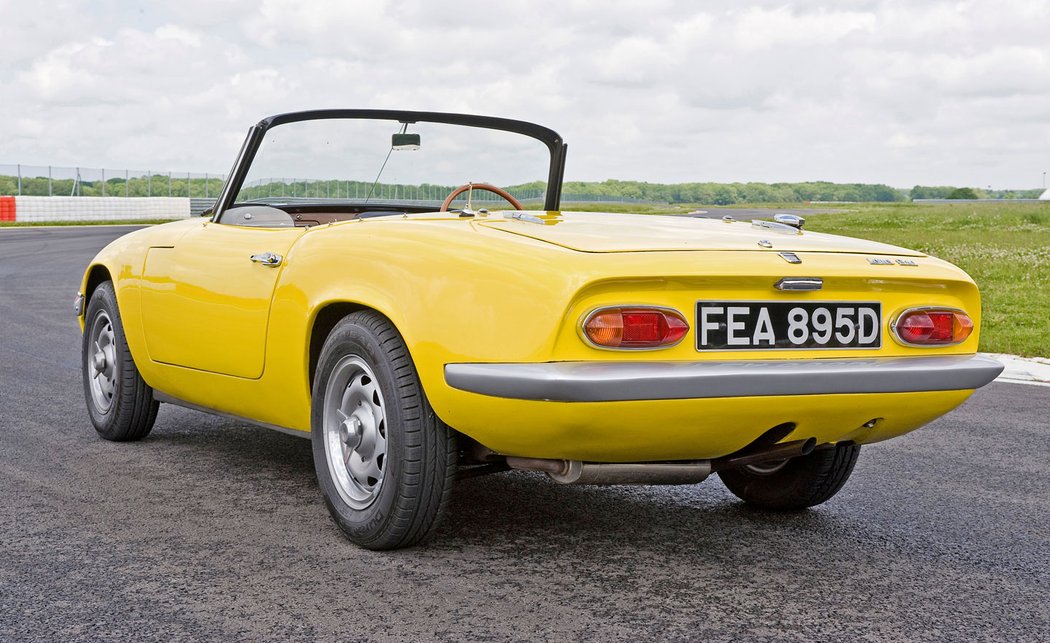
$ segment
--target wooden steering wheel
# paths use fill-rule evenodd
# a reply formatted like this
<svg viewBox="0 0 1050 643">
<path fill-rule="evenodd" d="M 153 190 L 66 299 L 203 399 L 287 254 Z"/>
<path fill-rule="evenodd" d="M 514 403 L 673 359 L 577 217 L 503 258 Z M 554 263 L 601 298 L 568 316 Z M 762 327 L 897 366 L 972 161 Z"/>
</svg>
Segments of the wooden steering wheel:
<svg viewBox="0 0 1050 643">
<path fill-rule="evenodd" d="M 453 189 L 440 206 L 440 211 L 448 211 L 450 205 L 456 197 L 465 192 L 471 191 L 476 189 L 491 192 L 506 200 L 509 203 L 517 210 L 524 210 L 522 204 L 506 191 L 494 185 L 483 183 L 468 183 Z"/>
</svg>

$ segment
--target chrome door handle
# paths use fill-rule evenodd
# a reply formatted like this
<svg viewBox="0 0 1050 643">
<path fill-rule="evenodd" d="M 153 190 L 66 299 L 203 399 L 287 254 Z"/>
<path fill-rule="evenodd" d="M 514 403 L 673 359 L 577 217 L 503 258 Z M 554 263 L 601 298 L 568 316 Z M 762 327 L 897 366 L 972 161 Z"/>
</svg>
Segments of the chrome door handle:
<svg viewBox="0 0 1050 643">
<path fill-rule="evenodd" d="M 281 255 L 271 252 L 265 252 L 250 256 L 251 261 L 273 267 L 280 265 L 283 259 Z"/>
</svg>

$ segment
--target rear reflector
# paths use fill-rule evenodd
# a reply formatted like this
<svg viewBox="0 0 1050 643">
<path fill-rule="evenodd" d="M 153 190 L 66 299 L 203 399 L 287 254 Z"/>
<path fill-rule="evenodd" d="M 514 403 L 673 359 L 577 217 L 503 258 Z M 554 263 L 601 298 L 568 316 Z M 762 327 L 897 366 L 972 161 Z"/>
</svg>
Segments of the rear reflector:
<svg viewBox="0 0 1050 643">
<path fill-rule="evenodd" d="M 583 325 L 583 333 L 589 341 L 602 348 L 639 349 L 662 348 L 677 344 L 688 332 L 689 326 L 684 317 L 676 311 L 664 308 L 632 307 L 612 307 L 596 310 L 588 316 Z"/>
<path fill-rule="evenodd" d="M 914 309 L 905 312 L 898 317 L 893 328 L 898 339 L 905 344 L 918 345 L 947 345 L 960 343 L 969 337 L 973 330 L 973 322 L 964 312 L 950 309 Z"/>
</svg>

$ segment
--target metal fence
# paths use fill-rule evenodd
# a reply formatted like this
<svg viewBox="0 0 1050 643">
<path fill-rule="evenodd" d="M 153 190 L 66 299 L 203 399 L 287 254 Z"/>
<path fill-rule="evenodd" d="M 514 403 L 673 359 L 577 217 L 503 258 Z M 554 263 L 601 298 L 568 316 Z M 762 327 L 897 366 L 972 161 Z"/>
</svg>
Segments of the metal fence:
<svg viewBox="0 0 1050 643">
<path fill-rule="evenodd" d="M 594 193 L 587 193 L 567 191 L 563 191 L 561 198 L 561 203 L 622 203 L 645 204 L 668 204 L 669 202 L 665 200 L 660 200 L 636 198 L 613 195 Z"/>
<path fill-rule="evenodd" d="M 9 165 L 0 164 L 0 195 L 11 196 L 161 197 L 213 198 L 217 196 L 226 178 L 221 174 L 163 171 L 50 166 Z"/>
<path fill-rule="evenodd" d="M 194 206 L 206 199 L 209 205 L 219 194 L 225 180 L 224 174 L 142 170 L 0 164 L 0 196 L 165 197 L 187 197 L 195 200 Z M 440 204 L 455 186 L 428 184 L 374 184 L 370 181 L 331 179 L 267 178 L 246 183 L 240 198 L 270 198 L 359 200 L 366 198 Z M 561 198 L 564 203 L 654 203 L 649 200 L 599 194 L 564 191 Z M 543 203 L 545 188 L 509 188 L 508 192 L 524 204 L 531 206 Z M 501 201 L 499 197 L 486 191 L 475 191 L 472 200 L 483 203 Z"/>
</svg>

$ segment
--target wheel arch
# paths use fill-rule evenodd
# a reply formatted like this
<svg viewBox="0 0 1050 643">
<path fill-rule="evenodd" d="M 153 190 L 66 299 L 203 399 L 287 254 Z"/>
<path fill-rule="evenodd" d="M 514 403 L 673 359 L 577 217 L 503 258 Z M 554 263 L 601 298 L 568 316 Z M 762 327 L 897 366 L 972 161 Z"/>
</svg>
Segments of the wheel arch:
<svg viewBox="0 0 1050 643">
<path fill-rule="evenodd" d="M 312 391 L 317 366 L 322 348 L 329 335 L 338 322 L 352 313 L 362 311 L 372 311 L 381 315 L 397 328 L 397 324 L 387 315 L 382 311 L 376 308 L 359 302 L 349 301 L 330 301 L 320 306 L 314 315 L 308 331 L 308 362 L 307 367 L 308 389 Z"/>
<path fill-rule="evenodd" d="M 84 293 L 85 301 L 90 300 L 91 296 L 96 288 L 103 282 L 112 280 L 112 276 L 108 267 L 103 264 L 93 264 L 88 270 L 85 282 Z"/>
<path fill-rule="evenodd" d="M 82 332 L 85 332 L 87 305 L 98 286 L 106 281 L 112 281 L 112 273 L 106 265 L 99 263 L 93 263 L 86 269 L 82 279 L 80 292 L 83 296 L 82 304 L 76 316 Z"/>
<path fill-rule="evenodd" d="M 307 328 L 307 390 L 312 398 L 316 372 L 321 352 L 325 342 L 333 329 L 346 316 L 356 312 L 369 311 L 376 313 L 388 321 L 401 336 L 420 381 L 420 388 L 430 401 L 430 397 L 424 378 L 420 372 L 420 366 L 410 338 L 411 332 L 407 336 L 405 327 L 394 317 L 381 307 L 347 299 L 328 301 L 318 307 Z M 435 415 L 443 422 L 437 410 L 432 408 Z"/>
</svg>

